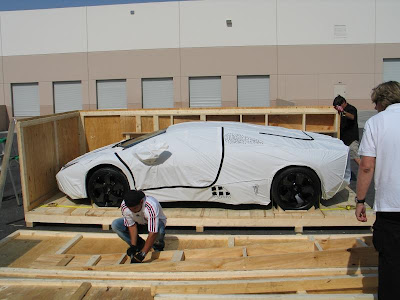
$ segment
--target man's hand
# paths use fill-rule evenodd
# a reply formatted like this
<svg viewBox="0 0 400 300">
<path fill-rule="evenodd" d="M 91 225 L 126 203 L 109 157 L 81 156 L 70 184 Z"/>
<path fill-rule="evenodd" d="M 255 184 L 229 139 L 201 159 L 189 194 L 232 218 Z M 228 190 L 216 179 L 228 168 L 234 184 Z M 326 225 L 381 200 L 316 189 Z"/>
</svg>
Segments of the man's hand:
<svg viewBox="0 0 400 300">
<path fill-rule="evenodd" d="M 367 220 L 366 213 L 366 209 L 365 204 L 359 203 L 357 205 L 356 203 L 356 208 L 355 213 L 357 220 L 361 222 L 366 222 Z"/>
<path fill-rule="evenodd" d="M 137 253 L 138 251 L 139 253 L 139 250 L 137 246 L 135 245 L 131 245 L 127 250 L 127 254 L 130 258 L 131 257 Z"/>
<path fill-rule="evenodd" d="M 344 110 L 342 106 L 340 106 L 338 105 L 333 107 L 340 113 L 342 113 Z"/>
<path fill-rule="evenodd" d="M 143 262 L 144 259 L 146 255 L 147 254 L 143 252 L 139 252 L 137 253 L 131 257 L 131 263 L 139 263 Z"/>
</svg>

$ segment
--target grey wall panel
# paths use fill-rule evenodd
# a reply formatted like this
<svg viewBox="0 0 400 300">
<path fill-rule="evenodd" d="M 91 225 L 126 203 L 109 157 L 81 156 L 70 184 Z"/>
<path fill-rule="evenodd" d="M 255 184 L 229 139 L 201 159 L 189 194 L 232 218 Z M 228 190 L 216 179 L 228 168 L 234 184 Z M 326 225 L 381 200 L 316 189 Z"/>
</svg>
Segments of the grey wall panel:
<svg viewBox="0 0 400 300">
<path fill-rule="evenodd" d="M 142 82 L 143 107 L 144 108 L 174 108 L 174 97 L 173 78 L 153 78 L 151 79 L 143 79 Z"/>
<path fill-rule="evenodd" d="M 189 80 L 190 107 L 221 107 L 221 77 L 190 77 Z"/>
</svg>

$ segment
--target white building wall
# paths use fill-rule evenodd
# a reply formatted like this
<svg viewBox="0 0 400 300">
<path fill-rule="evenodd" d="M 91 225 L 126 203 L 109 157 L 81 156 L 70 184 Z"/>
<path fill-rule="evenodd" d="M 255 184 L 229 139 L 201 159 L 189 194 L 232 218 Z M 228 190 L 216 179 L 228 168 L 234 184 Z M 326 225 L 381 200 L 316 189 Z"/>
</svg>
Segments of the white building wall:
<svg viewBox="0 0 400 300">
<path fill-rule="evenodd" d="M 190 1 L 132 4 L 4 12 L 0 12 L 1 38 L 1 55 L 6 56 L 122 50 L 236 46 L 265 45 L 308 45 L 390 43 L 399 43 L 400 14 L 400 0 L 262 0 L 198 0 Z M 335 37 L 334 32 L 335 25 L 346 25 L 346 36 L 341 38 Z M 227 27 L 226 20 L 232 20 L 232 27 Z"/>
<path fill-rule="evenodd" d="M 276 45 L 276 0 L 207 0 L 203 1 L 184 1 L 180 3 L 180 33 L 181 47 L 206 47 L 229 46 L 270 45 Z M 226 20 L 232 20 L 232 27 L 227 27 Z"/>
<path fill-rule="evenodd" d="M 400 0 L 376 0 L 376 43 L 400 43 Z"/>
<path fill-rule="evenodd" d="M 115 5 L 99 6 L 88 7 L 88 50 L 91 51 L 133 50 L 140 49 L 154 49 L 179 48 L 179 2 L 165 2 L 163 3 L 141 4 Z M 134 10 L 134 14 L 130 13 Z"/>
<path fill-rule="evenodd" d="M 1 33 L 3 56 L 61 53 L 87 52 L 86 17 L 86 7 L 80 7 L 78 8 L 70 8 L 20 11 L 4 12 L 0 13 L 1 23 Z"/>
<path fill-rule="evenodd" d="M 296 0 L 278 0 L 278 45 L 328 44 L 363 44 L 375 42 L 375 0 L 305 0 L 300 1 Z M 345 25 L 346 29 L 346 37 L 342 38 L 335 37 L 334 32 L 335 25 Z"/>
</svg>

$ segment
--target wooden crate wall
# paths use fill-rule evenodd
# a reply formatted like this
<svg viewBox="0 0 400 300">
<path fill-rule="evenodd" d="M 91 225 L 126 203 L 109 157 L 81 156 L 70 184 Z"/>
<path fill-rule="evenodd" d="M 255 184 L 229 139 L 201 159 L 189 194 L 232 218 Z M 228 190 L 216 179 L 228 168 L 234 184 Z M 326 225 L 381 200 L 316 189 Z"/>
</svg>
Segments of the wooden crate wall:
<svg viewBox="0 0 400 300">
<path fill-rule="evenodd" d="M 79 112 L 71 112 L 73 113 L 58 114 L 51 116 L 32 118 L 18 121 L 17 125 L 18 143 L 20 159 L 21 181 L 25 213 L 38 206 L 43 202 L 58 192 L 58 189 L 55 176 L 63 165 L 82 154 L 80 139 L 82 130 L 80 123 L 80 119 Z"/>
</svg>

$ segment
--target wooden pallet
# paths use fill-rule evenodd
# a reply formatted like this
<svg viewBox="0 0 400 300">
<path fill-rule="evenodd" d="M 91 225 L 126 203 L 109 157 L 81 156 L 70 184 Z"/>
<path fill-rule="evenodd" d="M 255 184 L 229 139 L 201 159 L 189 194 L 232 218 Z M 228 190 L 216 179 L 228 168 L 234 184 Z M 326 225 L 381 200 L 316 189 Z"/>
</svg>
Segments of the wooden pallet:
<svg viewBox="0 0 400 300">
<path fill-rule="evenodd" d="M 242 210 L 219 208 L 165 208 L 164 211 L 168 219 L 167 226 L 185 226 L 196 227 L 196 231 L 201 232 L 207 227 L 285 227 L 294 228 L 296 232 L 303 232 L 303 227 L 324 227 L 347 226 L 371 226 L 376 219 L 370 207 L 367 214 L 368 222 L 362 223 L 357 221 L 354 215 L 354 192 L 347 188 L 331 199 L 323 202 L 320 209 L 313 209 L 306 211 L 284 211 L 278 208 Z M 32 227 L 34 223 L 98 224 L 103 226 L 105 230 L 109 229 L 110 225 L 115 218 L 121 217 L 120 210 L 116 208 L 101 208 L 77 201 L 73 201 L 60 193 L 48 200 L 45 204 L 26 213 L 25 218 L 28 227 Z"/>
<path fill-rule="evenodd" d="M 0 241 L 0 298 L 10 297 L 15 298 L 36 295 L 42 298 L 53 293 L 60 297 L 74 299 L 92 299 L 111 296 L 116 299 L 128 298 L 133 299 L 213 299 L 217 295 L 223 299 L 320 299 L 324 299 L 328 296 L 337 299 L 372 299 L 377 289 L 377 254 L 373 248 L 371 235 L 320 235 L 316 236 L 294 235 L 279 236 L 167 235 L 165 252 L 150 252 L 143 264 L 130 264 L 125 255 L 126 245 L 115 234 L 35 231 L 19 231 Z"/>
</svg>

